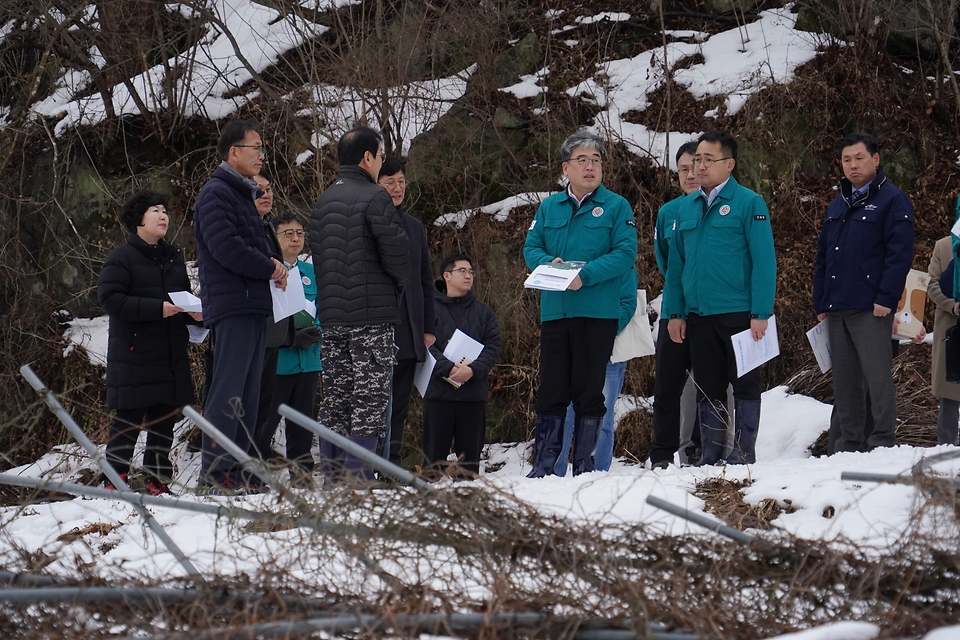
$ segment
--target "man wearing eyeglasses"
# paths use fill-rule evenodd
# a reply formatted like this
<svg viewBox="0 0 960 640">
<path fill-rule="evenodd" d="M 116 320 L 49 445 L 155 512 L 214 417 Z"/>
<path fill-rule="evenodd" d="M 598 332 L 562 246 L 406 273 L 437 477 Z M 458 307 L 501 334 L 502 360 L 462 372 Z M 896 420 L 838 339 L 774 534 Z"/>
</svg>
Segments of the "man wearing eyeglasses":
<svg viewBox="0 0 960 640">
<path fill-rule="evenodd" d="M 463 254 L 454 254 L 443 259 L 441 266 L 441 279 L 437 281 L 435 291 L 436 341 L 429 349 L 437 361 L 424 398 L 423 423 L 423 448 L 428 474 L 444 472 L 451 445 L 458 459 L 458 471 L 468 476 L 479 474 L 479 462 L 485 439 L 486 417 L 485 409 L 489 391 L 488 375 L 498 359 L 502 344 L 500 325 L 491 307 L 477 299 L 472 291 L 475 275 L 471 260 Z M 480 355 L 471 362 L 452 362 L 442 354 L 457 329 L 484 345 Z"/>
<path fill-rule="evenodd" d="M 391 370 L 394 364 L 394 326 L 400 322 L 399 298 L 410 277 L 409 240 L 401 225 L 401 217 L 388 192 L 376 183 L 383 161 L 382 139 L 379 133 L 367 127 L 357 127 L 342 135 L 337 147 L 340 171 L 336 179 L 322 194 L 313 208 L 309 225 L 309 239 L 316 272 L 321 323 L 323 327 L 322 346 L 324 371 L 320 423 L 372 452 L 376 451 L 378 439 L 386 436 L 385 416 L 390 392 Z M 373 480 L 373 469 L 325 441 L 320 445 L 325 484 L 338 482 L 346 471 L 363 479 Z"/>
<path fill-rule="evenodd" d="M 265 345 L 265 318 L 272 314 L 272 298 L 268 286 L 286 287 L 287 269 L 271 250 L 254 202 L 263 192 L 253 179 L 260 171 L 264 161 L 263 143 L 253 121 L 233 121 L 224 126 L 217 146 L 222 162 L 198 194 L 194 215 L 194 223 L 204 321 L 211 328 L 215 344 L 212 377 L 204 408 L 205 417 L 243 450 L 247 450 L 258 413 L 260 385 Z M 243 483 L 238 464 L 222 447 L 204 434 L 200 483 L 221 491 L 240 490 Z"/>
<path fill-rule="evenodd" d="M 725 402 L 728 384 L 733 385 L 735 434 L 733 449 L 725 459 L 728 464 L 753 463 L 760 416 L 761 381 L 759 367 L 738 378 L 731 336 L 749 329 L 754 340 L 759 340 L 764 336 L 773 308 L 776 286 L 776 262 L 773 238 L 767 206 L 758 194 L 738 184 L 732 176 L 738 153 L 738 143 L 729 133 L 718 131 L 704 134 L 699 139 L 694 162 L 700 189 L 682 200 L 669 253 L 665 301 L 670 313 L 668 329 L 671 340 L 677 344 L 689 339 L 692 367 L 705 399 L 698 406 L 702 448 L 701 465 L 714 464 L 724 459 L 728 417 Z"/>
<path fill-rule="evenodd" d="M 390 194 L 393 204 L 401 214 L 401 223 L 410 243 L 410 280 L 404 291 L 403 299 L 400 306 L 400 322 L 395 330 L 395 339 L 397 364 L 393 367 L 390 408 L 387 427 L 388 436 L 382 443 L 382 455 L 398 466 L 402 466 L 401 451 L 405 425 L 409 412 L 417 364 L 426 360 L 427 350 L 435 340 L 434 280 L 432 263 L 428 250 L 427 238 L 423 224 L 418 220 L 404 211 L 402 207 L 406 191 L 406 183 L 403 164 L 398 158 L 387 156 L 379 172 L 378 184 Z"/>
<path fill-rule="evenodd" d="M 563 440 L 563 425 L 568 406 L 572 401 L 575 414 L 573 440 L 574 458 L 573 475 L 594 471 L 594 455 L 602 419 L 606 412 L 603 390 L 607 363 L 610 359 L 618 325 L 621 281 L 624 275 L 635 263 L 637 248 L 636 229 L 631 207 L 624 198 L 607 190 L 602 184 L 605 144 L 599 136 L 582 130 L 567 138 L 560 147 L 563 174 L 569 182 L 566 189 L 545 199 L 537 211 L 526 236 L 523 253 L 529 269 L 551 262 L 583 262 L 582 268 L 567 290 L 558 292 L 541 291 L 540 387 L 537 392 L 535 454 L 531 478 L 554 475 Z"/>
<path fill-rule="evenodd" d="M 840 193 L 829 203 L 820 233 L 815 261 L 813 300 L 818 320 L 827 322 L 832 357 L 835 398 L 834 415 L 837 420 L 831 420 L 831 454 L 838 451 L 865 451 L 878 447 L 889 447 L 895 444 L 896 405 L 894 385 L 891 372 L 892 362 L 891 336 L 894 326 L 894 317 L 913 258 L 914 211 L 908 196 L 888 181 L 880 169 L 879 141 L 871 134 L 855 133 L 840 140 L 840 158 L 844 177 L 840 182 Z M 874 429 L 868 433 L 871 421 Z"/>
</svg>

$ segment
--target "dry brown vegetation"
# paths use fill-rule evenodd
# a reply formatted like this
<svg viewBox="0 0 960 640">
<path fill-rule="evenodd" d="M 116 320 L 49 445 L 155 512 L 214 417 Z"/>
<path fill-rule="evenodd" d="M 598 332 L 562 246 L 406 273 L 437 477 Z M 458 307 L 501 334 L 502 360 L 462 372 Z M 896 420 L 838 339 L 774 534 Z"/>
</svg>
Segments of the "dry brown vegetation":
<svg viewBox="0 0 960 640">
<path fill-rule="evenodd" d="M 252 526 L 240 520 L 224 520 L 220 565 L 257 568 L 210 577 L 197 584 L 132 576 L 120 566 L 78 564 L 75 579 L 58 578 L 59 587 L 117 586 L 116 572 L 125 572 L 124 588 L 152 586 L 171 590 L 88 602 L 64 595 L 39 604 L 6 604 L 0 608 L 0 632 L 6 637 L 142 637 L 243 638 L 252 637 L 308 637 L 304 627 L 296 634 L 284 625 L 314 621 L 336 635 L 381 638 L 431 633 L 459 637 L 568 637 L 592 629 L 620 629 L 640 638 L 685 629 L 704 638 L 760 638 L 831 621 L 855 619 L 879 624 L 882 638 L 906 637 L 957 621 L 960 612 L 960 571 L 954 549 L 914 529 L 889 549 L 866 549 L 848 544 L 806 541 L 767 528 L 781 507 L 764 503 L 744 509 L 737 484 L 717 481 L 699 487 L 699 494 L 727 520 L 758 534 L 752 543 L 740 544 L 707 535 L 666 536 L 648 524 L 579 522 L 546 515 L 489 486 L 445 484 L 427 494 L 396 488 L 342 487 L 308 499 L 298 517 L 333 527 L 323 534 L 307 525 L 293 528 L 280 500 L 261 503 L 276 519 Z M 924 489 L 915 514 L 918 520 L 940 513 L 955 518 L 956 497 Z M 103 536 L 112 525 L 101 523 L 70 533 L 76 542 L 105 552 Z M 8 569 L 39 572 L 55 558 L 26 555 Z M 470 622 L 456 616 L 471 612 L 483 615 Z"/>
</svg>

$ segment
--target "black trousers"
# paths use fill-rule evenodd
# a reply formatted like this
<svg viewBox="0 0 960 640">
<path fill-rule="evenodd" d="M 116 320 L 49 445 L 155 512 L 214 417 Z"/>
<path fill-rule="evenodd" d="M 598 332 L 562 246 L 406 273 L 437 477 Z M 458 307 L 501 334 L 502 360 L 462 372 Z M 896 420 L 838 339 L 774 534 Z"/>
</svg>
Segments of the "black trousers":
<svg viewBox="0 0 960 640">
<path fill-rule="evenodd" d="M 690 314 L 687 320 L 687 339 L 690 343 L 691 360 L 697 383 L 707 400 L 722 403 L 726 402 L 728 385 L 732 383 L 735 400 L 760 400 L 761 392 L 760 368 L 758 367 L 738 378 L 734 352 L 730 336 L 750 328 L 749 312 L 743 312 L 702 316 Z"/>
<path fill-rule="evenodd" d="M 128 473 L 141 428 L 147 430 L 146 447 L 143 458 L 144 473 L 168 484 L 173 479 L 173 470 L 169 455 L 173 440 L 173 429 L 179 415 L 179 407 L 163 404 L 156 404 L 149 407 L 121 410 L 117 410 L 106 447 L 106 457 L 120 475 Z"/>
<path fill-rule="evenodd" d="M 260 380 L 259 400 L 256 426 L 250 440 L 249 453 L 263 460 L 271 459 L 272 455 L 269 445 L 277 425 L 273 420 L 276 409 L 273 403 L 277 373 L 279 347 L 267 347 L 264 351 L 263 367 Z M 269 435 L 265 434 L 269 429 Z"/>
<path fill-rule="evenodd" d="M 579 416 L 603 417 L 606 411 L 603 392 L 606 375 L 606 366 L 609 361 L 617 331 L 617 319 L 575 317 L 548 321 L 541 324 L 540 385 L 537 395 L 536 414 L 565 418 L 568 406 L 572 401 L 575 414 Z"/>
<path fill-rule="evenodd" d="M 398 360 L 393 369 L 392 394 L 392 410 L 390 430 L 391 438 L 389 445 L 390 449 L 388 459 L 396 465 L 401 467 L 401 449 L 403 441 L 405 424 L 410 410 L 415 373 L 418 362 L 415 358 Z"/>
<path fill-rule="evenodd" d="M 486 401 L 461 401 L 425 400 L 423 420 L 424 430 L 424 447 L 425 465 L 443 467 L 451 446 L 451 440 L 461 468 L 479 475 L 479 462 L 485 438 L 486 418 L 485 411 Z"/>
<path fill-rule="evenodd" d="M 319 386 L 320 372 L 303 372 L 296 374 L 275 376 L 274 392 L 272 397 L 266 422 L 259 434 L 260 439 L 255 444 L 258 450 L 264 452 L 272 452 L 271 444 L 280 420 L 277 410 L 282 403 L 310 417 L 316 417 L 316 402 Z M 297 464 L 306 472 L 313 472 L 314 462 L 311 451 L 313 440 L 313 433 L 288 419 L 285 423 L 286 447 L 286 458 Z"/>
<path fill-rule="evenodd" d="M 675 343 L 669 336 L 667 319 L 661 319 L 659 323 L 656 351 L 656 372 L 654 388 L 654 402 L 653 413 L 654 439 L 650 454 L 650 462 L 673 461 L 674 455 L 680 446 L 681 398 L 691 367 L 690 340 L 685 340 L 681 343 Z"/>
</svg>

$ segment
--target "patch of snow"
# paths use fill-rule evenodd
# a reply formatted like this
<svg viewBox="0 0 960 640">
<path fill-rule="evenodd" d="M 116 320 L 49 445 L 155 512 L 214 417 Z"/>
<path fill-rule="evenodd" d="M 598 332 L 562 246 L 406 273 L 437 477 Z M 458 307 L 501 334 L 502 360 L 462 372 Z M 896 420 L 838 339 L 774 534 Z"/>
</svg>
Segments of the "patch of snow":
<svg viewBox="0 0 960 640">
<path fill-rule="evenodd" d="M 206 34 L 196 46 L 130 79 L 131 85 L 148 110 L 157 111 L 170 107 L 170 98 L 182 106 L 185 117 L 200 115 L 212 120 L 219 120 L 233 113 L 259 95 L 250 93 L 226 98 L 254 77 L 252 72 L 258 73 L 277 62 L 281 55 L 304 42 L 325 32 L 328 28 L 291 14 L 284 14 L 251 0 L 215 0 L 209 8 L 228 33 L 212 22 L 208 25 Z M 89 84 L 89 78 L 74 70 L 67 69 L 56 93 L 33 106 L 33 112 L 45 116 L 63 116 L 54 129 L 59 137 L 68 127 L 97 124 L 105 119 L 107 111 L 101 92 L 82 96 Z M 141 111 L 126 85 L 118 84 L 110 90 L 108 98 L 115 113 L 119 115 L 138 115 Z M 172 95 L 168 95 L 166 73 L 167 68 L 178 70 Z"/>
<path fill-rule="evenodd" d="M 603 21 L 615 22 L 626 21 L 631 18 L 631 14 L 623 12 L 602 12 L 592 16 L 581 16 L 576 18 L 575 22 L 579 24 L 591 24 Z"/>
<path fill-rule="evenodd" d="M 471 217 L 478 214 L 492 215 L 496 221 L 501 222 L 507 220 L 512 210 L 520 206 L 533 205 L 538 205 L 553 192 L 533 192 L 531 193 L 524 193 L 509 197 L 497 202 L 478 208 L 443 214 L 434 221 L 434 226 L 442 226 L 446 224 L 453 224 L 458 228 L 462 228 Z"/>
<path fill-rule="evenodd" d="M 64 333 L 64 340 L 68 343 L 63 352 L 64 357 L 68 356 L 77 346 L 82 347 L 86 352 L 90 363 L 96 366 L 106 367 L 107 358 L 108 328 L 109 318 L 107 315 L 90 319 L 76 318 L 65 323 L 67 327 Z"/>
<path fill-rule="evenodd" d="M 846 621 L 816 627 L 804 631 L 776 636 L 776 640 L 872 640 L 880 634 L 880 628 L 876 625 L 871 623 L 852 621 Z"/>
<path fill-rule="evenodd" d="M 542 93 L 547 92 L 548 88 L 539 86 L 539 82 L 549 74 L 549 67 L 545 67 L 532 74 L 520 76 L 520 82 L 508 87 L 498 89 L 504 92 L 510 93 L 520 99 L 536 97 Z"/>
<path fill-rule="evenodd" d="M 601 135 L 607 133 L 622 141 L 631 151 L 660 165 L 675 169 L 675 160 L 665 152 L 697 136 L 698 132 L 658 132 L 624 120 L 623 115 L 631 111 L 642 111 L 650 105 L 647 95 L 665 83 L 665 65 L 672 68 L 691 56 L 700 55 L 703 61 L 678 70 L 673 75 L 675 82 L 684 87 L 698 100 L 724 95 L 726 112 L 734 115 L 750 96 L 770 84 L 790 82 L 796 68 L 815 58 L 820 45 L 830 36 L 795 30 L 796 18 L 788 8 L 763 11 L 755 22 L 713 35 L 701 43 L 673 42 L 666 44 L 666 61 L 663 47 L 646 51 L 633 58 L 610 61 L 599 66 L 597 75 L 567 90 L 569 95 L 595 102 L 601 109 L 593 128 Z"/>
<path fill-rule="evenodd" d="M 387 116 L 391 130 L 402 139 L 401 155 L 407 155 L 413 138 L 434 127 L 441 117 L 447 113 L 466 92 L 469 79 L 478 67 L 474 64 L 457 74 L 441 79 L 415 82 L 407 85 L 385 88 L 386 96 L 379 90 L 366 90 L 328 85 L 304 87 L 312 96 L 314 105 L 310 108 L 300 110 L 297 115 L 325 124 L 325 128 L 314 132 L 312 142 L 315 149 L 325 144 L 334 143 L 354 124 L 368 121 L 381 122 L 381 108 L 385 100 L 391 106 Z"/>
</svg>

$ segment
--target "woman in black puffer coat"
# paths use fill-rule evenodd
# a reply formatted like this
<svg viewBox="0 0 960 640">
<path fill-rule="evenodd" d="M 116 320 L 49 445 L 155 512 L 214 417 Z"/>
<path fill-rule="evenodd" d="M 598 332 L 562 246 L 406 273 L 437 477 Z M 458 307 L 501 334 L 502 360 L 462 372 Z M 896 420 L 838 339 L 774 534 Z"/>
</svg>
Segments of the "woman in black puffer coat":
<svg viewBox="0 0 960 640">
<path fill-rule="evenodd" d="M 189 339 L 187 314 L 167 297 L 170 292 L 191 290 L 181 250 L 163 241 L 169 224 L 164 195 L 145 190 L 137 193 L 124 204 L 120 217 L 123 225 L 130 233 L 127 243 L 109 253 L 98 280 L 98 299 L 109 317 L 109 335 L 107 359 L 107 405 L 116 412 L 106 449 L 108 459 L 125 479 L 141 427 L 147 429 L 147 440 L 143 463 L 147 491 L 153 494 L 168 493 L 173 470 L 169 459 L 173 430 L 180 408 L 194 399 L 187 349 Z M 201 319 L 200 313 L 190 313 L 195 322 Z"/>
</svg>

